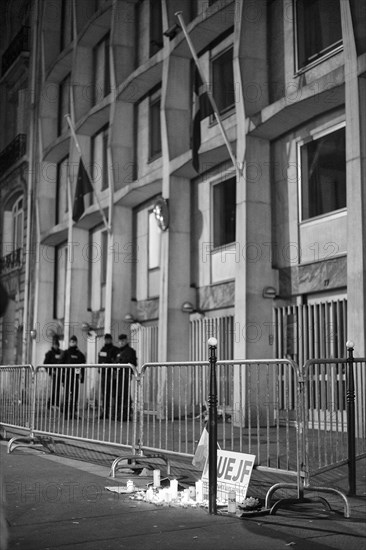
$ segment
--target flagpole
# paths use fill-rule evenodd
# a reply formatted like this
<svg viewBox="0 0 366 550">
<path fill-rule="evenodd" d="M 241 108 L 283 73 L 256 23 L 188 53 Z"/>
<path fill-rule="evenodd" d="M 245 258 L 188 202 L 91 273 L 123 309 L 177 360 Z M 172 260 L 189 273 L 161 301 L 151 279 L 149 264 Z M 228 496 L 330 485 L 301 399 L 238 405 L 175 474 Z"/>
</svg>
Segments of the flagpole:
<svg viewBox="0 0 366 550">
<path fill-rule="evenodd" d="M 64 316 L 64 341 L 67 348 L 70 336 L 71 307 L 72 269 L 72 264 L 73 260 L 72 255 L 73 251 L 72 242 L 73 229 L 72 210 L 72 198 L 70 174 L 70 165 L 68 166 L 67 185 L 68 215 L 68 236 L 67 259 L 66 270 L 65 293 Z"/>
<path fill-rule="evenodd" d="M 183 15 L 183 11 L 179 11 L 174 14 L 178 19 L 188 44 L 190 50 L 203 84 L 206 84 L 206 92 L 214 112 L 215 117 L 218 124 L 224 140 L 225 144 L 227 148 L 232 162 L 235 168 L 240 172 L 242 169 L 237 160 L 235 156 L 223 125 L 219 113 L 218 108 L 211 91 L 206 83 L 205 77 L 200 67 L 199 60 L 190 37 L 188 33 L 184 22 Z"/>
<path fill-rule="evenodd" d="M 110 87 L 113 95 L 113 99 L 111 103 L 107 149 L 107 170 L 109 193 L 109 201 L 108 218 L 110 230 L 108 233 L 107 248 L 107 260 L 105 298 L 105 320 L 104 324 L 106 333 L 112 333 L 113 303 L 113 275 L 114 253 L 114 233 L 112 229 L 113 221 L 114 195 L 114 183 L 113 164 L 111 143 L 112 139 L 112 131 L 115 114 L 116 98 L 115 100 L 116 89 L 116 85 L 113 50 L 114 24 L 116 20 L 116 0 L 114 0 L 112 6 L 112 23 L 110 35 L 109 48 L 110 78 Z"/>
<path fill-rule="evenodd" d="M 109 234 L 110 234 L 111 230 L 104 213 L 99 199 L 96 191 L 91 177 L 88 169 L 85 163 L 83 163 L 90 182 L 93 189 L 97 204 L 103 220 L 103 222 Z M 82 154 L 81 150 L 75 131 L 69 114 L 66 114 L 65 117 L 66 118 L 73 138 L 78 152 L 82 160 Z"/>
</svg>

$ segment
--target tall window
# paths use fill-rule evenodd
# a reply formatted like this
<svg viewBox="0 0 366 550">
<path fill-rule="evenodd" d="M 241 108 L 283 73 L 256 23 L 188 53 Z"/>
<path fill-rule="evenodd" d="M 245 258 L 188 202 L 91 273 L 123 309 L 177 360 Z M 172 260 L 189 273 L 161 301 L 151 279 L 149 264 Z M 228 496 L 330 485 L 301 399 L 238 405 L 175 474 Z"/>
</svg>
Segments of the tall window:
<svg viewBox="0 0 366 550">
<path fill-rule="evenodd" d="M 108 159 L 107 155 L 108 137 L 109 128 L 106 126 L 99 132 L 92 137 L 92 177 L 96 190 L 103 190 L 108 188 Z"/>
<path fill-rule="evenodd" d="M 342 45 L 342 31 L 341 26 L 340 3 L 338 0 L 295 0 L 295 12 L 296 22 L 298 70 L 326 55 Z"/>
<path fill-rule="evenodd" d="M 65 303 L 66 283 L 67 261 L 68 257 L 67 250 L 67 243 L 63 243 L 55 248 L 55 284 L 54 307 L 54 319 L 63 319 L 65 314 Z"/>
<path fill-rule="evenodd" d="M 68 174 L 68 157 L 65 157 L 57 166 L 56 196 L 56 214 L 55 216 L 56 224 L 60 223 L 64 220 L 66 215 L 68 211 L 68 186 L 67 182 Z"/>
<path fill-rule="evenodd" d="M 61 9 L 60 37 L 60 51 L 67 47 L 73 38 L 73 0 L 62 0 Z"/>
<path fill-rule="evenodd" d="M 162 150 L 161 141 L 161 124 L 160 119 L 161 97 L 161 91 L 159 90 L 150 96 L 149 115 L 149 159 L 152 160 L 157 157 L 161 155 Z"/>
<path fill-rule="evenodd" d="M 345 144 L 345 127 L 339 129 L 300 146 L 301 175 L 301 196 L 302 204 L 301 211 L 303 220 L 325 214 L 346 207 L 346 167 Z"/>
<path fill-rule="evenodd" d="M 107 266 L 107 232 L 99 228 L 98 228 L 90 232 L 88 251 L 86 255 L 89 262 L 90 285 L 89 290 L 89 299 L 90 309 L 93 311 L 99 311 L 105 309 L 106 280 Z"/>
<path fill-rule="evenodd" d="M 58 135 L 60 135 L 67 130 L 68 126 L 65 116 L 67 114 L 70 112 L 70 94 L 71 78 L 69 73 L 60 84 L 59 87 L 59 98 L 58 121 Z"/>
<path fill-rule="evenodd" d="M 150 0 L 150 57 L 153 55 L 163 47 L 163 36 L 162 19 L 162 15 L 161 0 Z"/>
<path fill-rule="evenodd" d="M 12 236 L 13 250 L 18 250 L 16 249 L 22 248 L 23 244 L 24 220 L 23 199 L 23 196 L 20 196 L 15 202 L 12 208 Z"/>
<path fill-rule="evenodd" d="M 212 92 L 219 111 L 222 114 L 232 109 L 235 105 L 235 95 L 233 69 L 233 49 L 231 48 L 216 56 L 212 61 L 212 84 L 213 88 Z"/>
<path fill-rule="evenodd" d="M 110 68 L 109 45 L 109 35 L 107 35 L 98 43 L 93 52 L 94 62 L 94 104 L 96 104 L 111 92 L 110 82 Z"/>
<path fill-rule="evenodd" d="M 224 181 L 213 186 L 213 237 L 214 247 L 223 246 L 230 243 L 235 242 L 236 230 L 236 178 L 231 178 L 231 179 Z"/>
<path fill-rule="evenodd" d="M 154 297 L 159 295 L 160 250 L 161 242 L 161 229 L 159 228 L 153 211 L 149 211 L 148 216 L 149 227 L 148 242 L 148 297 Z"/>
</svg>

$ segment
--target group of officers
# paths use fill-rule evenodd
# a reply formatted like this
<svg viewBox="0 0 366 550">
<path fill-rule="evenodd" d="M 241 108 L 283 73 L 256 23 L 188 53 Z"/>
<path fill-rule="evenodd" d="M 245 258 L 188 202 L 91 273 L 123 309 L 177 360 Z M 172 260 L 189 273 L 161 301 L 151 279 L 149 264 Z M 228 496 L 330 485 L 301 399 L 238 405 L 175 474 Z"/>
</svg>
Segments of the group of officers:
<svg viewBox="0 0 366 550">
<path fill-rule="evenodd" d="M 99 394 L 103 405 L 103 417 L 119 421 L 128 419 L 130 415 L 131 404 L 130 387 L 130 369 L 115 367 L 111 368 L 99 368 L 101 387 Z M 78 417 L 79 384 L 84 382 L 85 374 L 84 366 L 71 369 L 61 369 L 53 368 L 48 369 L 52 380 L 52 391 L 49 406 L 60 407 L 61 383 L 63 387 L 64 398 L 62 405 L 65 418 Z M 129 345 L 126 333 L 118 336 L 119 347 L 114 345 L 112 335 L 108 333 L 104 335 L 104 345 L 100 350 L 98 356 L 98 364 L 128 364 L 137 365 L 136 351 Z M 65 350 L 61 350 L 59 337 L 55 334 L 52 341 L 52 348 L 45 354 L 44 365 L 81 365 L 86 363 L 85 356 L 78 347 L 78 340 L 76 336 L 71 336 L 69 340 L 69 347 Z"/>
</svg>

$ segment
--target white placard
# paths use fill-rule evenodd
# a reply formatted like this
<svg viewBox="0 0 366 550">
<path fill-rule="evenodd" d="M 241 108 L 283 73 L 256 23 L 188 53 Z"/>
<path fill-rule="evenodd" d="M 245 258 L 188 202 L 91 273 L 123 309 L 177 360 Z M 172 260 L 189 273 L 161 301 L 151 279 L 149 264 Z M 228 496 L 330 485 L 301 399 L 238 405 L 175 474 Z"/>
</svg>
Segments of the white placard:
<svg viewBox="0 0 366 550">
<path fill-rule="evenodd" d="M 236 502 L 242 502 L 246 497 L 247 491 L 255 460 L 255 455 L 232 452 L 217 449 L 217 499 L 227 502 L 228 494 L 229 491 L 235 491 L 236 495 Z M 203 495 L 206 500 L 209 494 L 208 459 L 202 475 L 203 487 Z"/>
</svg>

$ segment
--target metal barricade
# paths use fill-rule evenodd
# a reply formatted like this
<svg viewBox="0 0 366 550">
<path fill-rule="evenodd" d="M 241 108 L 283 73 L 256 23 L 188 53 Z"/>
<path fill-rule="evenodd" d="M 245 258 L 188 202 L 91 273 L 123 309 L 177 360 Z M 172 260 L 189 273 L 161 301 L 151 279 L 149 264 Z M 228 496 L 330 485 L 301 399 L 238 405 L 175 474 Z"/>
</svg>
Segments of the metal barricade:
<svg viewBox="0 0 366 550">
<path fill-rule="evenodd" d="M 299 388 L 297 367 L 292 361 L 285 360 L 265 360 L 217 361 L 218 427 L 218 444 L 222 449 L 256 454 L 256 466 L 284 470 L 296 475 L 299 469 L 298 460 L 300 455 L 297 431 L 298 413 L 298 396 L 290 392 L 289 380 L 295 380 L 295 388 Z M 207 402 L 209 393 L 209 362 L 178 362 L 176 363 L 146 363 L 141 370 L 140 417 L 139 424 L 141 448 L 145 451 L 159 451 L 184 457 L 193 457 L 208 414 Z M 283 409 L 278 408 L 281 399 Z"/>
<path fill-rule="evenodd" d="M 349 359 L 313 359 L 306 362 L 300 373 L 300 381 L 301 393 L 299 426 L 300 430 L 301 474 L 297 499 L 284 499 L 277 502 L 271 509 L 272 513 L 286 501 L 302 503 L 312 501 L 319 501 L 331 508 L 328 501 L 320 495 L 324 493 L 342 499 L 345 517 L 350 517 L 350 507 L 346 495 L 337 488 L 314 483 L 316 474 L 344 463 L 349 463 L 349 494 L 355 494 L 355 454 L 361 456 L 366 451 L 365 434 L 365 359 L 354 359 L 351 353 Z M 277 484 L 268 491 L 266 498 L 266 507 L 268 507 L 271 497 L 281 484 Z M 310 499 L 304 498 L 305 493 L 315 495 Z M 348 414 L 352 407 L 352 415 Z"/>
<path fill-rule="evenodd" d="M 12 365 L 10 366 L 0 366 L 0 423 L 5 428 L 17 428 L 28 433 L 32 433 L 34 409 L 33 404 L 33 381 L 34 373 L 32 365 Z"/>
<path fill-rule="evenodd" d="M 194 453 L 196 444 L 204 427 L 207 397 L 207 393 L 203 383 L 207 378 L 208 362 L 170 362 L 163 365 L 159 363 L 146 363 L 141 368 L 139 384 L 139 442 L 141 450 L 153 452 L 161 451 L 167 454 L 176 454 L 180 456 L 192 457 Z"/>
<path fill-rule="evenodd" d="M 137 395 L 136 368 L 128 364 L 58 365 L 39 365 L 34 369 L 33 382 L 33 406 L 32 443 L 39 443 L 53 451 L 51 445 L 55 444 L 54 437 L 59 436 L 66 439 L 74 439 L 123 447 L 131 452 L 135 451 L 137 430 L 136 419 Z M 9 452 L 24 441 L 14 437 L 8 445 Z"/>
<path fill-rule="evenodd" d="M 304 394 L 304 460 L 305 480 L 306 484 L 310 484 L 310 478 L 320 472 L 348 461 L 348 439 L 349 433 L 347 417 L 347 370 L 349 368 L 348 359 L 313 359 L 306 362 L 303 368 Z M 365 400 L 366 380 L 366 361 L 363 357 L 353 361 L 353 371 L 355 391 L 355 450 L 357 456 L 362 456 L 366 451 Z"/>
</svg>

